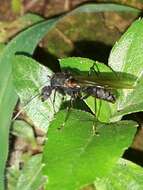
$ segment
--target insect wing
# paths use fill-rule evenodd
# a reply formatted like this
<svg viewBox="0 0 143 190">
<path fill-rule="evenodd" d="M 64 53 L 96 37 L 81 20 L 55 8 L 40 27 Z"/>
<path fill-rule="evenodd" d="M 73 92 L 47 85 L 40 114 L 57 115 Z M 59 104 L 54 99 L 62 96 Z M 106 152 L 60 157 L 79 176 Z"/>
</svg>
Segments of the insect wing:
<svg viewBox="0 0 143 190">
<path fill-rule="evenodd" d="M 82 87 L 82 86 L 86 87 L 87 86 L 102 86 L 108 89 L 133 89 L 136 81 L 136 77 L 133 76 L 133 75 L 121 73 L 120 74 L 110 73 L 97 73 L 97 74 L 89 76 L 85 75 L 86 76 L 82 75 L 74 76 L 74 77 L 79 85 Z"/>
</svg>

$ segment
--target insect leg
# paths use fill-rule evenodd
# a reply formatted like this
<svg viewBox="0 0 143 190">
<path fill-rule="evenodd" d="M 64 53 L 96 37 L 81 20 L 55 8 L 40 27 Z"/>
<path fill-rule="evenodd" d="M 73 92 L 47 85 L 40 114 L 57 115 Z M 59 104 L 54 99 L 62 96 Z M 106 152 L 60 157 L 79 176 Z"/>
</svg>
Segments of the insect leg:
<svg viewBox="0 0 143 190">
<path fill-rule="evenodd" d="M 41 99 L 43 102 L 49 98 L 52 92 L 53 88 L 50 86 L 44 86 L 41 91 Z"/>
<path fill-rule="evenodd" d="M 69 117 L 72 105 L 72 97 L 70 100 L 69 107 L 68 105 L 67 110 L 65 118 L 62 124 L 58 129 L 62 129 L 65 125 Z"/>
<path fill-rule="evenodd" d="M 88 98 L 90 96 L 87 94 L 83 96 L 79 99 L 83 100 Z"/>
<path fill-rule="evenodd" d="M 100 73 L 100 71 L 96 63 L 94 63 L 90 68 L 88 75 L 91 76 L 92 74 L 93 73 L 97 75 L 98 77 Z M 96 70 L 95 68 L 96 66 Z"/>
<path fill-rule="evenodd" d="M 55 103 L 56 93 L 57 90 L 55 89 L 54 93 L 53 102 L 52 102 L 54 113 L 56 113 L 55 107 Z"/>
<path fill-rule="evenodd" d="M 57 90 L 55 88 L 54 95 L 53 100 L 52 102 L 51 95 L 51 94 L 54 89 L 54 88 L 53 88 L 50 86 L 46 86 L 42 88 L 41 97 L 41 98 L 43 102 L 49 98 L 50 102 L 51 102 L 53 107 L 54 113 L 56 113 L 55 106 L 54 105 L 55 101 L 56 93 Z"/>
<path fill-rule="evenodd" d="M 99 111 L 97 114 L 97 109 L 98 111 L 97 106 L 97 100 L 95 96 L 94 99 L 94 117 L 92 129 L 93 129 L 93 135 L 98 135 L 99 134 L 97 130 L 96 129 L 96 120 L 98 119 L 99 113 Z"/>
<path fill-rule="evenodd" d="M 96 116 L 97 110 L 97 104 L 96 97 L 94 97 L 94 117 L 92 129 L 93 129 L 93 135 L 97 134 L 96 135 L 99 133 L 96 131 L 96 118 L 98 118 L 98 116 Z M 87 94 L 82 97 L 81 98 L 82 100 L 87 98 L 91 95 L 89 94 Z M 86 92 L 86 89 L 85 90 Z M 99 112 L 98 111 L 98 113 L 99 113 Z"/>
<path fill-rule="evenodd" d="M 98 134 L 98 132 L 96 130 L 96 116 L 97 108 L 97 104 L 96 97 L 94 97 L 94 115 L 93 126 L 92 127 L 93 135 Z M 81 98 L 82 100 L 87 98 L 91 95 L 87 94 Z M 98 118 L 98 117 L 97 116 L 97 118 Z"/>
<path fill-rule="evenodd" d="M 64 121 L 60 127 L 57 129 L 62 129 L 65 125 L 69 117 L 71 110 L 71 109 L 73 106 L 73 101 L 77 98 L 77 94 L 75 93 L 74 92 L 71 96 L 71 98 L 69 102 L 69 106 L 67 107 L 67 111 Z"/>
</svg>

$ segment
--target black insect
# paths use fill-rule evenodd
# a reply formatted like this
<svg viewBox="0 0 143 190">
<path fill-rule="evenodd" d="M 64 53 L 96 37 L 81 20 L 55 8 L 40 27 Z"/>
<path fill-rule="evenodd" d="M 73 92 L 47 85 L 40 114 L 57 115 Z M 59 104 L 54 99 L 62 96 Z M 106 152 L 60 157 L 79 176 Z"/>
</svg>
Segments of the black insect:
<svg viewBox="0 0 143 190">
<path fill-rule="evenodd" d="M 50 85 L 48 86 L 43 86 L 41 94 L 43 102 L 44 101 L 49 98 L 53 90 L 55 90 L 55 94 L 57 91 L 63 95 L 67 95 L 71 96 L 71 101 L 76 99 L 77 98 L 85 99 L 90 96 L 110 102 L 114 103 L 116 100 L 116 96 L 114 93 L 113 89 L 122 88 L 133 88 L 133 84 L 130 83 L 123 79 L 117 77 L 116 76 L 116 80 L 114 79 L 115 77 L 111 78 L 109 78 L 106 74 L 106 78 L 105 76 L 100 77 L 98 76 L 90 76 L 74 75 L 69 72 L 60 72 L 53 74 L 51 78 L 50 79 Z M 55 97 L 54 100 L 55 102 Z"/>
<path fill-rule="evenodd" d="M 80 73 L 80 75 L 74 74 L 68 71 L 62 71 L 64 72 L 59 72 L 52 75 L 53 76 L 48 76 L 49 78 L 50 83 L 48 86 L 44 86 L 41 91 L 40 95 L 42 100 L 43 101 L 47 100 L 51 95 L 54 90 L 53 107 L 54 109 L 55 96 L 57 91 L 58 92 L 63 95 L 63 96 L 68 95 L 71 97 L 70 102 L 68 109 L 67 114 L 63 123 L 62 125 L 63 127 L 67 120 L 69 115 L 69 111 L 72 106 L 72 102 L 78 98 L 82 99 L 86 99 L 90 96 L 92 96 L 99 99 L 104 100 L 108 102 L 115 103 L 115 102 L 117 98 L 117 89 L 132 89 L 135 81 L 135 79 L 132 75 L 122 74 L 124 73 L 119 73 L 119 75 L 110 73 L 103 73 L 91 75 L 87 74 Z M 21 112 L 18 112 L 14 118 L 14 119 L 18 117 L 19 116 Z"/>
<path fill-rule="evenodd" d="M 54 90 L 54 94 L 53 105 L 54 106 L 56 92 L 58 92 L 62 94 L 63 95 L 69 95 L 71 98 L 67 113 L 65 119 L 63 123 L 59 128 L 60 129 L 64 126 L 67 120 L 69 115 L 69 111 L 72 105 L 72 102 L 78 98 L 82 99 L 86 99 L 90 96 L 113 103 L 115 103 L 117 97 L 115 92 L 117 92 L 116 89 L 128 89 L 133 88 L 134 79 L 135 78 L 130 75 L 124 75 L 120 73 L 120 77 L 116 75 L 111 75 L 111 73 L 106 73 L 98 75 L 75 75 L 70 72 L 60 72 L 53 74 L 50 78 L 50 85 L 48 86 L 43 86 L 41 94 L 43 102 L 44 101 L 48 99 Z M 93 134 L 97 133 L 96 132 L 95 122 L 94 120 L 93 127 Z M 96 111 L 96 106 L 95 108 L 95 113 Z"/>
</svg>

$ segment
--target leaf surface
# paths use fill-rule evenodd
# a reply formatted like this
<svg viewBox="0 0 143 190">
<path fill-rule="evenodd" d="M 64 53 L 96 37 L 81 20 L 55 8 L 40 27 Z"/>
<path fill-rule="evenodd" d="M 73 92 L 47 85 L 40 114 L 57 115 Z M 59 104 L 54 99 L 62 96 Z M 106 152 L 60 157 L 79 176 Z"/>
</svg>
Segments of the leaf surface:
<svg viewBox="0 0 143 190">
<path fill-rule="evenodd" d="M 43 168 L 45 176 L 48 176 L 48 182 L 45 189 L 50 189 L 67 190 L 65 189 L 73 190 L 78 189 L 87 184 L 93 183 L 96 178 L 106 176 L 113 168 L 115 164 L 124 151 L 130 144 L 134 135 L 136 128 L 136 123 L 129 121 L 121 121 L 117 123 L 105 124 L 95 121 L 96 131 L 98 135 L 93 134 L 93 122 L 94 118 L 90 114 L 85 112 L 72 110 L 67 121 L 65 125 L 62 129 L 58 129 L 62 124 L 65 117 L 66 112 L 58 112 L 56 119 L 52 123 L 49 129 L 48 136 L 48 140 L 45 146 L 43 160 L 45 167 Z"/>
<path fill-rule="evenodd" d="M 118 120 L 124 115 L 135 112 L 142 111 L 143 109 L 142 104 L 143 106 L 143 100 L 142 102 L 143 96 L 143 87 L 142 89 L 143 81 L 143 74 L 142 76 L 143 70 L 143 50 L 142 46 L 143 36 L 143 21 L 142 19 L 134 22 L 125 33 L 121 38 L 115 45 L 112 50 L 109 59 L 109 64 L 112 68 L 113 69 L 118 72 L 123 72 L 131 74 L 137 77 L 137 78 L 134 84 L 134 88 L 131 90 L 123 90 L 117 102 L 116 101 L 117 109 L 116 111 L 115 111 L 111 120 Z"/>
</svg>

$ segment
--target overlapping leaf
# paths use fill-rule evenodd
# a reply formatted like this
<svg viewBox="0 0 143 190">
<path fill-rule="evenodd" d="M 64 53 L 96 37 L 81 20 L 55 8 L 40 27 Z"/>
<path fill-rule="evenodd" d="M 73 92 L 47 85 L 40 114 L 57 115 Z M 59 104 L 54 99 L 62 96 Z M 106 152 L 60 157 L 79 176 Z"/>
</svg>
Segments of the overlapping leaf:
<svg viewBox="0 0 143 190">
<path fill-rule="evenodd" d="M 37 62 L 35 61 L 31 58 L 24 56 L 16 56 L 14 60 L 13 70 L 14 74 L 14 82 L 16 89 L 17 92 L 20 98 L 21 106 L 21 112 L 25 113 L 32 122 L 32 123 L 35 127 L 40 128 L 44 131 L 47 132 L 48 127 L 50 122 L 53 118 L 56 111 L 57 112 L 58 111 L 61 103 L 61 96 L 57 93 L 56 92 L 55 103 L 53 103 L 53 95 L 51 95 L 49 99 L 47 101 L 43 102 L 42 103 L 41 93 L 41 89 L 45 86 L 50 85 L 50 76 L 52 75 L 52 71 L 49 69 L 41 65 Z"/>
<path fill-rule="evenodd" d="M 143 87 L 142 89 L 143 79 L 142 73 L 143 71 L 143 50 L 142 46 L 143 40 L 143 21 L 142 19 L 133 23 L 129 29 L 127 31 L 115 45 L 112 50 L 109 59 L 109 64 L 115 71 L 124 72 L 134 75 L 138 78 L 135 82 L 133 90 L 124 90 L 119 98 L 117 102 L 117 109 L 113 115 L 112 121 L 113 120 L 118 119 L 123 115 L 135 112 L 142 111 L 143 109 L 143 100 L 142 102 L 143 96 Z"/>
<path fill-rule="evenodd" d="M 93 134 L 93 124 L 94 120 L 93 116 L 85 112 L 72 110 L 68 119 L 64 127 L 60 129 L 59 128 L 62 124 L 65 117 L 66 112 L 59 112 L 59 113 L 49 129 L 48 136 L 48 142 L 45 147 L 44 154 L 43 162 L 45 163 L 44 174 L 48 176 L 48 181 L 45 189 L 65 190 L 67 189 L 71 190 L 78 189 L 87 184 L 93 183 L 96 178 L 106 176 L 113 168 L 116 162 L 123 152 L 130 144 L 134 135 L 136 123 L 129 121 L 122 121 L 117 123 L 113 123 L 109 125 L 105 124 L 95 121 L 96 133 L 97 131 L 98 135 Z"/>
</svg>

